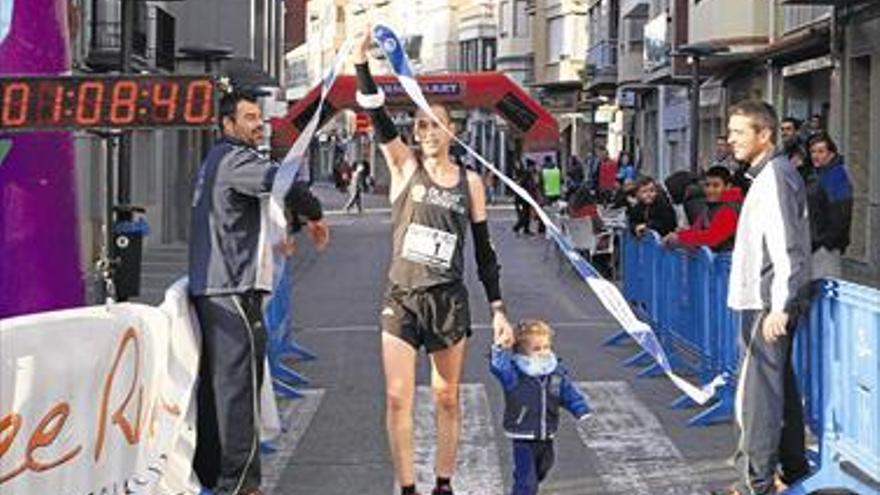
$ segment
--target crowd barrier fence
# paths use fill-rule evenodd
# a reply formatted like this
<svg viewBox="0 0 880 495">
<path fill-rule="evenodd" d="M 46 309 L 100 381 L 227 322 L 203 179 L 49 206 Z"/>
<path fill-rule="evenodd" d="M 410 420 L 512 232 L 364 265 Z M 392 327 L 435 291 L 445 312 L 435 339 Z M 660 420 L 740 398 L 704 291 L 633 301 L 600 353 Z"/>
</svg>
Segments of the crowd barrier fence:
<svg viewBox="0 0 880 495">
<path fill-rule="evenodd" d="M 842 488 L 861 494 L 880 494 L 880 290 L 840 280 L 829 279 L 818 282 L 809 313 L 800 319 L 796 330 L 792 357 L 804 406 L 806 424 L 819 440 L 814 473 L 789 489 L 786 494 L 805 494 L 819 489 Z M 723 373 L 728 375 L 727 384 L 720 388 L 714 401 L 687 422 L 690 426 L 707 425 L 732 419 L 739 351 L 740 314 L 727 308 L 727 291 L 731 260 L 729 253 L 715 253 L 706 248 L 684 250 L 664 247 L 656 233 L 651 232 L 638 238 L 627 232 L 622 239 L 623 294 L 640 316 L 651 324 L 670 358 L 670 363 L 680 371 L 689 371 L 704 381 Z M 673 402 L 672 407 L 694 407 L 693 403 L 684 395 Z M 642 352 L 623 362 L 632 365 L 648 361 Z M 610 345 L 622 343 L 626 338 L 618 333 L 605 342 Z M 655 376 L 658 370 L 655 364 L 641 371 L 642 376 Z"/>
</svg>

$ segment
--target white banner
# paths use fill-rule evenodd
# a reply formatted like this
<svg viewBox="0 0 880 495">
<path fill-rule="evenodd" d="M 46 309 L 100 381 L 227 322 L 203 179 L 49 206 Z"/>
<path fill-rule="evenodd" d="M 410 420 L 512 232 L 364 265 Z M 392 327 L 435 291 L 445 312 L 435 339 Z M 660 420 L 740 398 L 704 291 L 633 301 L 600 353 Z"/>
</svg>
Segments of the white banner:
<svg viewBox="0 0 880 495">
<path fill-rule="evenodd" d="M 198 494 L 198 485 L 193 480 L 190 466 L 194 437 L 193 389 L 198 365 L 198 344 L 194 332 L 178 331 L 188 325 L 179 316 L 185 313 L 185 297 L 165 303 L 162 309 L 136 304 L 122 304 L 42 313 L 0 321 L 0 492 L 4 495 L 82 495 L 106 493 Z"/>
</svg>

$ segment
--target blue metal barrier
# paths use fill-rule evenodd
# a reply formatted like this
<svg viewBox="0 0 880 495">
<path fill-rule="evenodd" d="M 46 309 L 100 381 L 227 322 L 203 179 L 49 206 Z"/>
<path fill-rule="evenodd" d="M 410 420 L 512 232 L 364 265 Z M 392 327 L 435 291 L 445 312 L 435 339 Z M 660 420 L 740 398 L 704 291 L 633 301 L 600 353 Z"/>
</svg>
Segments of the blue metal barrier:
<svg viewBox="0 0 880 495">
<path fill-rule="evenodd" d="M 724 372 L 734 373 L 736 365 L 736 331 L 729 326 L 739 320 L 726 307 L 726 290 L 715 289 L 719 284 L 726 288 L 729 271 L 729 256 L 716 254 L 705 248 L 697 250 L 673 250 L 664 248 L 658 235 L 652 231 L 639 239 L 627 232 L 623 238 L 624 293 L 640 317 L 649 322 L 663 345 L 673 368 L 681 372 L 689 372 L 707 381 Z M 707 411 L 703 411 L 688 423 L 694 425 L 706 425 L 729 418 L 732 411 L 732 391 L 726 389 Z M 641 352 L 623 361 L 626 366 L 652 362 L 646 352 Z M 640 372 L 638 376 L 656 376 L 663 372 L 655 363 Z M 688 407 L 695 405 L 685 395 L 673 401 L 673 408 Z M 615 334 L 605 343 L 618 343 L 625 338 Z M 719 330 L 724 333 L 724 339 L 717 334 Z"/>
<path fill-rule="evenodd" d="M 880 494 L 880 291 L 843 281 L 827 280 L 822 282 L 808 315 L 802 317 L 796 333 L 793 357 L 800 390 L 803 396 L 807 426 L 819 437 L 818 468 L 814 474 L 791 487 L 785 494 L 800 495 L 823 489 L 846 489 L 861 494 Z M 731 261 L 728 253 L 713 253 L 703 249 L 691 252 L 664 249 L 655 234 L 638 239 L 628 233 L 623 238 L 624 295 L 654 327 L 671 361 L 695 361 L 693 368 L 704 381 L 721 373 L 736 377 L 739 357 L 740 314 L 729 309 L 726 304 Z M 736 385 L 731 380 L 718 391 L 717 400 L 689 421 L 688 425 L 704 425 L 731 419 Z M 676 407 L 691 405 L 684 397 L 672 403 Z M 632 363 L 638 355 L 626 361 Z"/>
<path fill-rule="evenodd" d="M 640 245 L 633 236 L 627 231 L 621 237 L 622 254 L 620 262 L 622 269 L 623 296 L 630 302 L 636 315 L 644 314 L 644 301 L 642 297 L 643 289 L 643 280 L 646 274 L 639 272 L 640 260 Z M 622 329 L 603 341 L 604 346 L 614 346 L 629 340 L 629 333 Z M 636 356 L 643 360 L 645 356 Z"/>
<path fill-rule="evenodd" d="M 635 314 L 645 321 L 652 322 L 654 331 L 658 339 L 663 342 L 666 337 L 666 328 L 658 323 L 661 320 L 651 317 L 666 307 L 663 300 L 665 294 L 663 253 L 660 248 L 660 238 L 655 232 L 650 231 L 639 240 L 634 240 L 634 236 L 628 232 L 624 236 L 624 243 L 633 242 L 636 248 L 630 250 L 635 254 L 635 262 L 625 261 L 630 273 L 637 278 L 633 286 L 635 292 L 634 297 L 631 301 Z M 640 372 L 639 376 L 654 376 L 662 372 L 662 368 L 653 361 L 651 355 L 646 351 L 642 350 L 624 361 L 624 365 L 629 366 L 648 364 L 649 366 Z M 675 357 L 670 355 L 670 361 L 673 366 L 677 364 Z M 609 341 L 618 337 L 614 336 Z"/>
<path fill-rule="evenodd" d="M 818 380 L 804 380 L 808 422 L 820 428 L 819 469 L 809 477 L 790 487 L 785 493 L 791 495 L 800 495 L 823 489 L 845 489 L 861 494 L 880 494 L 880 291 L 843 281 L 832 280 L 823 282 L 818 300 L 813 306 L 807 336 L 819 340 L 799 348 L 799 366 L 812 366 L 803 377 L 818 377 Z"/>
<path fill-rule="evenodd" d="M 819 297 L 811 307 L 809 313 L 800 318 L 796 329 L 792 357 L 798 388 L 804 399 L 805 420 L 809 428 L 815 435 L 820 436 L 822 424 L 821 418 L 822 412 L 822 386 L 823 358 L 822 354 L 824 345 L 823 324 L 827 323 L 824 319 L 824 306 L 820 290 Z"/>
<path fill-rule="evenodd" d="M 635 309 L 644 308 L 640 316 L 650 322 L 664 347 L 672 366 L 679 371 L 692 373 L 705 382 L 722 373 L 735 377 L 738 361 L 737 338 L 739 327 L 739 315 L 728 308 L 726 303 L 730 261 L 730 254 L 713 252 L 706 248 L 695 250 L 670 249 L 664 248 L 657 233 L 651 232 L 639 239 L 628 232 L 623 238 L 624 293 Z M 734 389 L 732 383 L 721 388 L 715 401 L 688 421 L 690 426 L 707 425 L 728 420 L 732 417 Z M 650 356 L 642 352 L 625 360 L 624 365 L 633 365 L 648 361 Z M 684 394 L 671 404 L 676 408 L 691 407 L 696 405 Z M 653 364 L 640 372 L 638 376 L 655 376 L 663 372 L 659 366 Z M 606 342 L 618 342 L 624 339 L 615 335 Z"/>
<path fill-rule="evenodd" d="M 314 354 L 295 343 L 292 337 L 292 297 L 293 281 L 292 270 L 289 262 L 285 262 L 280 281 L 266 307 L 264 318 L 268 337 L 267 352 L 274 390 L 278 395 L 289 398 L 299 398 L 303 396 L 294 386 L 309 384 L 308 379 L 285 364 L 284 359 L 295 355 L 305 359 L 314 359 Z"/>
<path fill-rule="evenodd" d="M 738 367 L 739 352 L 738 345 L 741 315 L 729 309 L 727 305 L 728 283 L 731 261 L 729 252 L 712 254 L 711 272 L 707 278 L 708 286 L 708 326 L 704 328 L 704 351 L 707 361 L 707 366 L 703 372 L 707 378 L 725 374 L 735 378 Z M 689 420 L 688 424 L 692 426 L 703 426 L 731 420 L 733 415 L 735 388 L 735 383 L 730 381 L 717 391 L 717 400 L 706 409 Z"/>
</svg>

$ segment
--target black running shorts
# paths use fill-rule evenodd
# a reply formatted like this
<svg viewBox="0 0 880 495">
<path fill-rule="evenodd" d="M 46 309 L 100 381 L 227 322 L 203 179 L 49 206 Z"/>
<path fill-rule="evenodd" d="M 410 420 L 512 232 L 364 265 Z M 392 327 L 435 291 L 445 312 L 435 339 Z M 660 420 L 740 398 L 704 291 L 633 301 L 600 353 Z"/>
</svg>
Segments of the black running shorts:
<svg viewBox="0 0 880 495">
<path fill-rule="evenodd" d="M 430 353 L 452 347 L 463 338 L 471 336 L 470 318 L 467 288 L 461 283 L 436 286 L 415 291 L 406 291 L 392 286 L 385 293 L 381 313 L 381 330 L 405 341 L 417 350 L 423 346 Z"/>
</svg>

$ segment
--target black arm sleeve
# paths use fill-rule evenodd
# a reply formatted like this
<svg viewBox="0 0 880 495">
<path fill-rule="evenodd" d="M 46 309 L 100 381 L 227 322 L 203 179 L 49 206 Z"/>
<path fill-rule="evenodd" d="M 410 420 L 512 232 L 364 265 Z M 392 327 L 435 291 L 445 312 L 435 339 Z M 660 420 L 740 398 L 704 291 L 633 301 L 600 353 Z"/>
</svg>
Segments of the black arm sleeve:
<svg viewBox="0 0 880 495">
<path fill-rule="evenodd" d="M 478 275 L 484 287 L 488 301 L 491 303 L 495 301 L 501 300 L 500 277 L 500 266 L 497 261 L 497 257 L 490 240 L 488 226 L 486 221 L 471 224 L 474 241 L 474 247 L 475 257 L 478 269 Z"/>
<path fill-rule="evenodd" d="M 368 95 L 377 94 L 379 91 L 377 86 L 371 74 L 368 63 L 363 63 L 361 64 L 355 64 L 358 85 L 358 89 L 363 93 Z"/>
<path fill-rule="evenodd" d="M 370 116 L 380 143 L 385 144 L 393 140 L 399 136 L 397 128 L 391 119 L 384 107 L 373 109 L 365 109 Z M 355 65 L 357 76 L 358 88 L 363 94 L 368 95 L 377 94 L 379 90 L 371 74 L 367 63 Z"/>
</svg>

